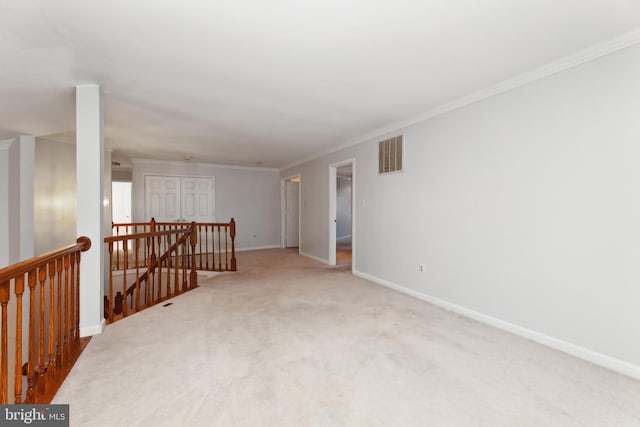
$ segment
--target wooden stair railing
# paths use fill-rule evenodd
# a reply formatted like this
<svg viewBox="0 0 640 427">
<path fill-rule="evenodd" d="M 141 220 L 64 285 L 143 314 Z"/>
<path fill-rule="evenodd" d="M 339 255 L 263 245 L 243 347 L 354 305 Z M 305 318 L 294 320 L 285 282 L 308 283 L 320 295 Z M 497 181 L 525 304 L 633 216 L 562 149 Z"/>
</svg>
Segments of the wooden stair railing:
<svg viewBox="0 0 640 427">
<path fill-rule="evenodd" d="M 195 268 L 195 248 L 197 240 L 197 229 L 194 222 L 188 228 L 184 227 L 176 230 L 156 231 L 129 235 L 108 237 L 104 239 L 109 251 L 109 289 L 105 299 L 105 317 L 108 323 L 113 322 L 197 287 L 197 274 Z M 114 264 L 114 248 L 123 247 L 123 266 L 120 270 L 122 283 L 119 287 L 123 290 L 117 292 L 114 272 L 118 272 Z M 132 268 L 130 270 L 128 248 L 132 240 L 134 242 L 135 250 Z M 128 274 L 135 274 L 135 278 L 128 288 Z M 140 258 L 140 245 L 144 247 L 145 258 Z M 161 250 L 165 251 L 157 256 Z M 176 238 L 172 244 L 172 238 Z"/>
<path fill-rule="evenodd" d="M 92 244 L 88 237 L 79 237 L 76 243 L 5 268 L 0 269 L 1 334 L 0 345 L 0 404 L 8 404 L 11 396 L 15 403 L 49 403 L 87 343 L 89 338 L 80 338 L 79 328 L 80 276 L 80 253 L 88 250 Z M 28 328 L 23 328 L 23 322 L 28 317 Z M 13 369 L 8 369 L 11 358 Z M 28 313 L 23 318 L 25 307 Z M 23 364 L 25 353 L 27 362 Z"/>
<path fill-rule="evenodd" d="M 196 270 L 211 271 L 237 271 L 237 262 L 235 253 L 236 221 L 232 217 L 229 223 L 195 223 L 198 233 L 198 237 L 196 242 L 195 255 Z M 153 232 L 178 230 L 191 227 L 192 223 L 178 222 L 157 222 L 153 219 L 147 223 L 143 222 L 131 223 L 112 223 L 113 237 L 118 237 L 133 234 Z M 122 270 L 124 263 L 123 253 L 125 249 L 129 251 L 133 249 L 131 243 L 127 248 L 123 248 L 124 240 L 117 242 L 114 248 L 114 269 Z M 142 247 L 143 259 L 147 259 L 150 255 L 146 245 Z M 160 252 L 164 252 L 167 248 L 162 241 Z"/>
</svg>

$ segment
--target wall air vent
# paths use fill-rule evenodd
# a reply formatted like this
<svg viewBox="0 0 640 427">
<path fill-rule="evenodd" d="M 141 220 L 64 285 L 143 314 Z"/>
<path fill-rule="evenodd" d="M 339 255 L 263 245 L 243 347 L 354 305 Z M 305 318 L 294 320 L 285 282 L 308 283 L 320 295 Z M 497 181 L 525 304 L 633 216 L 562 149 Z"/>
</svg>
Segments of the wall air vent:
<svg viewBox="0 0 640 427">
<path fill-rule="evenodd" d="M 403 171 L 403 136 L 400 135 L 395 137 L 379 142 L 379 174 L 385 174 L 395 172 Z"/>
</svg>

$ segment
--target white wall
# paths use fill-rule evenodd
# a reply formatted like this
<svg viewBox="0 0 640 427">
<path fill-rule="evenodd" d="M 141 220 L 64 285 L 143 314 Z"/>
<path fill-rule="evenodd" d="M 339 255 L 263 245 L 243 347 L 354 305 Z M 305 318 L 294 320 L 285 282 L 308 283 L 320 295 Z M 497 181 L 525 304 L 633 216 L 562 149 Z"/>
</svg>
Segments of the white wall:
<svg viewBox="0 0 640 427">
<path fill-rule="evenodd" d="M 34 166 L 34 151 L 35 137 L 25 135 L 8 140 L 0 141 L 0 266 L 6 266 L 33 257 L 34 253 L 33 217 L 34 213 L 34 186 L 33 182 Z"/>
<path fill-rule="evenodd" d="M 215 176 L 215 193 L 216 221 L 227 222 L 233 217 L 237 223 L 236 248 L 241 249 L 273 247 L 280 247 L 280 183 L 278 171 L 273 169 L 255 168 L 239 168 L 205 164 L 198 164 L 175 162 L 156 162 L 146 161 L 134 161 L 132 175 L 132 212 L 134 221 L 148 221 L 144 213 L 144 176 L 148 174 L 192 176 Z"/>
<path fill-rule="evenodd" d="M 640 83 L 640 46 L 634 46 L 442 115 L 404 129 L 406 172 L 382 176 L 377 175 L 377 141 L 400 132 L 376 138 L 281 172 L 281 177 L 302 174 L 302 252 L 326 260 L 328 256 L 328 164 L 355 156 L 358 165 L 356 184 L 356 271 L 372 279 L 434 301 L 610 367 L 640 377 L 640 268 Z M 427 265 L 424 273 L 417 272 L 419 262 Z"/>
<path fill-rule="evenodd" d="M 77 211 L 76 192 L 76 149 L 75 145 L 61 143 L 38 138 L 36 142 L 35 155 L 35 214 L 34 219 L 35 241 L 35 254 L 41 254 L 75 242 L 77 237 L 76 226 Z"/>
<path fill-rule="evenodd" d="M 16 258 L 17 261 L 27 260 L 35 255 L 34 240 L 34 199 L 35 159 L 35 137 L 31 135 L 23 135 L 18 138 L 19 148 L 19 186 L 20 190 L 19 213 L 17 221 L 19 232 L 18 240 L 20 245 Z"/>
<path fill-rule="evenodd" d="M 351 236 L 351 222 L 352 218 L 351 211 L 351 179 L 341 177 L 337 177 L 336 206 L 336 238 L 338 239 Z"/>
</svg>

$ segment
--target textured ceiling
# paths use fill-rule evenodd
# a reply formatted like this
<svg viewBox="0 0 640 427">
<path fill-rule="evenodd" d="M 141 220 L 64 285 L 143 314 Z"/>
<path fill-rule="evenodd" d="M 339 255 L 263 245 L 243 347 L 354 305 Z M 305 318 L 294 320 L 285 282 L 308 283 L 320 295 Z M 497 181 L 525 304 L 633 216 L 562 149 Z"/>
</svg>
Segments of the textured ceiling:
<svg viewBox="0 0 640 427">
<path fill-rule="evenodd" d="M 74 85 L 95 82 L 103 87 L 105 104 L 105 141 L 116 159 L 142 158 L 178 160 L 191 155 L 192 161 L 279 167 L 353 140 L 365 134 L 588 47 L 640 27 L 640 3 L 636 0 L 414 0 L 343 0 L 277 1 L 240 0 L 224 2 L 191 0 L 173 1 L 14 0 L 0 2 L 0 136 L 24 133 L 72 143 L 74 139 Z"/>
</svg>

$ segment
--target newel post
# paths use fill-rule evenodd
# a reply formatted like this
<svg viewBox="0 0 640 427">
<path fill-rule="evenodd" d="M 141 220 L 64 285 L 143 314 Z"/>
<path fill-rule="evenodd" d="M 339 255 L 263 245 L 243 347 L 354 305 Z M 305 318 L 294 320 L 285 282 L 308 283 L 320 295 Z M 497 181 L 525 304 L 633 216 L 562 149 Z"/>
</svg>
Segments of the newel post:
<svg viewBox="0 0 640 427">
<path fill-rule="evenodd" d="M 230 224 L 230 228 L 231 246 L 232 253 L 231 254 L 231 271 L 237 271 L 236 263 L 235 248 L 236 225 L 234 218 L 231 218 Z"/>
<path fill-rule="evenodd" d="M 196 260 L 196 254 L 195 256 L 196 251 L 197 237 L 197 227 L 195 221 L 191 223 L 191 228 L 189 241 L 191 248 L 191 263 L 190 284 L 190 288 L 194 288 L 198 286 L 197 283 Z"/>
<path fill-rule="evenodd" d="M 152 218 L 150 222 L 150 230 L 148 230 L 152 233 L 156 232 L 156 223 L 155 218 Z"/>
</svg>

